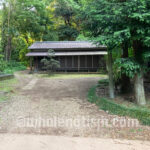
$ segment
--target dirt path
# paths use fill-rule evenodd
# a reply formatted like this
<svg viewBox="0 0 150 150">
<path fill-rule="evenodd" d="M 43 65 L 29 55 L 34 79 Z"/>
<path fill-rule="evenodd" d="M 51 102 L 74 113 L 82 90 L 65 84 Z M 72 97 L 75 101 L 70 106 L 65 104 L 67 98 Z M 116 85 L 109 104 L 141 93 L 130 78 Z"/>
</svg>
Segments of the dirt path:
<svg viewBox="0 0 150 150">
<path fill-rule="evenodd" d="M 87 102 L 87 95 L 89 88 L 96 84 L 101 77 L 76 78 L 64 79 L 66 78 L 58 79 L 42 78 L 31 75 L 23 74 L 15 74 L 19 81 L 19 85 L 16 91 L 15 95 L 13 95 L 9 101 L 0 104 L 0 129 L 1 133 L 7 133 L 12 134 L 12 133 L 49 135 L 59 136 L 80 137 L 91 137 L 121 139 L 146 140 L 150 140 L 150 131 L 149 127 L 143 127 L 141 126 L 137 128 L 133 127 L 126 128 L 114 127 L 108 127 L 102 124 L 101 120 L 109 120 L 113 118 L 120 118 L 117 116 L 111 115 L 103 111 L 98 109 L 98 107 L 91 103 Z M 108 122 L 108 126 L 113 123 Z M 122 118 L 126 120 L 126 117 Z"/>
<path fill-rule="evenodd" d="M 0 135 L 0 149 L 3 150 L 149 150 L 150 148 L 150 142 L 133 141 L 123 140 L 104 139 L 90 138 L 76 138 L 52 136 L 28 135 Z"/>
</svg>

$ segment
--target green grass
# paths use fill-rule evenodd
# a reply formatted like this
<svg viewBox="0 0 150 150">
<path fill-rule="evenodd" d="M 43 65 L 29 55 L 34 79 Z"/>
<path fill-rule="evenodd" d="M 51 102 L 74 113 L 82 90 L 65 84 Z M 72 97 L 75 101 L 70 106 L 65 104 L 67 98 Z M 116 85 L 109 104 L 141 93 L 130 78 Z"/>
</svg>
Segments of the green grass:
<svg viewBox="0 0 150 150">
<path fill-rule="evenodd" d="M 136 106 L 128 107 L 122 104 L 119 104 L 112 100 L 110 100 L 107 98 L 101 98 L 96 95 L 96 90 L 97 86 L 95 86 L 93 87 L 89 90 L 88 97 L 88 101 L 92 103 L 94 103 L 101 109 L 105 111 L 107 111 L 111 114 L 113 114 L 121 116 L 128 116 L 132 118 L 137 118 L 143 125 L 147 125 L 150 126 L 150 111 L 149 109 L 138 106 L 134 105 Z"/>
<path fill-rule="evenodd" d="M 105 77 L 103 78 L 108 77 L 106 75 L 98 74 L 73 74 L 67 73 L 69 74 L 51 74 L 53 75 L 41 74 L 37 76 L 49 78 L 55 78 L 53 79 L 57 78 L 55 79 L 60 78 L 83 78 L 96 77 Z"/>
<path fill-rule="evenodd" d="M 18 84 L 17 83 L 17 79 L 13 78 L 15 79 L 11 79 L 0 81 L 0 92 L 5 93 L 7 94 L 0 94 L 0 102 L 7 100 L 11 92 L 12 94 L 14 87 L 14 85 Z"/>
</svg>

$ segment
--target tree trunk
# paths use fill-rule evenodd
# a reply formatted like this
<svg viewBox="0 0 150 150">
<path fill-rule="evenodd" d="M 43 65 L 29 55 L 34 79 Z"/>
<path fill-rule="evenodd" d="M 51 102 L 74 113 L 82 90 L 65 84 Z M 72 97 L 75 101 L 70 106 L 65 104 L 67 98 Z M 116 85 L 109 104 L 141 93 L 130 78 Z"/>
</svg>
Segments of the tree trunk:
<svg viewBox="0 0 150 150">
<path fill-rule="evenodd" d="M 143 77 L 143 73 L 141 70 L 140 74 L 136 74 L 135 77 L 134 84 L 135 94 L 135 98 L 138 105 L 145 105 L 146 103 L 145 95 L 144 86 Z"/>
<path fill-rule="evenodd" d="M 11 53 L 12 45 L 12 39 L 13 38 L 9 37 L 7 39 L 7 44 L 5 52 L 5 59 L 6 61 L 10 61 L 11 57 Z"/>
<path fill-rule="evenodd" d="M 12 18 L 11 17 L 12 9 L 12 5 L 10 1 L 8 4 L 8 14 L 7 18 L 8 16 L 7 21 L 8 26 L 7 29 L 8 27 L 7 31 L 8 29 L 7 33 L 8 31 L 7 36 L 7 43 L 5 51 L 5 60 L 8 61 L 11 59 L 11 55 L 12 43 L 12 38 L 10 34 L 10 29 L 11 23 L 10 23 Z"/>
<path fill-rule="evenodd" d="M 114 85 L 113 75 L 112 62 L 112 52 L 108 52 L 108 67 L 109 81 L 109 94 L 110 98 L 113 98 L 111 99 L 115 98 Z"/>
<path fill-rule="evenodd" d="M 124 94 L 130 93 L 132 89 L 131 86 L 130 78 L 127 76 L 125 75 L 127 74 L 123 74 L 121 78 L 121 93 Z M 128 58 L 128 44 L 129 43 L 125 42 L 122 44 L 122 48 L 123 52 L 122 58 Z"/>
<path fill-rule="evenodd" d="M 141 105 L 145 105 L 146 103 L 145 95 L 144 84 L 144 80 L 142 66 L 141 69 L 140 73 L 135 75 L 134 85 L 135 93 L 135 97 L 137 104 Z M 133 45 L 135 58 L 138 63 L 142 65 L 140 66 L 144 65 L 144 61 L 143 60 L 142 55 L 144 48 L 141 41 L 133 41 Z"/>
</svg>

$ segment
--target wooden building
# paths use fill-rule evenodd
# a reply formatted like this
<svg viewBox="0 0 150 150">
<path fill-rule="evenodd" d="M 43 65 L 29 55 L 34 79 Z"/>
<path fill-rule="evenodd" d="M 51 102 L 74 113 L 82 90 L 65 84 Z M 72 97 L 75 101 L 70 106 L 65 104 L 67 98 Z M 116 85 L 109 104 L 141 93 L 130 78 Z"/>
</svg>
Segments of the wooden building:
<svg viewBox="0 0 150 150">
<path fill-rule="evenodd" d="M 90 42 L 80 41 L 60 41 L 58 42 L 48 41 L 46 42 L 36 42 L 32 45 L 29 48 L 30 52 L 25 56 L 32 58 L 33 62 L 31 62 L 31 69 L 33 66 L 35 70 L 41 70 L 42 68 L 41 59 L 47 56 L 48 56 L 48 50 L 51 49 L 55 51 L 55 59 L 60 61 L 60 63 L 61 67 L 56 71 L 64 71 L 77 72 L 75 71 L 82 72 L 94 72 L 98 71 L 98 70 L 106 67 L 104 59 L 104 55 L 107 55 L 106 47 L 104 46 L 98 46 Z"/>
</svg>

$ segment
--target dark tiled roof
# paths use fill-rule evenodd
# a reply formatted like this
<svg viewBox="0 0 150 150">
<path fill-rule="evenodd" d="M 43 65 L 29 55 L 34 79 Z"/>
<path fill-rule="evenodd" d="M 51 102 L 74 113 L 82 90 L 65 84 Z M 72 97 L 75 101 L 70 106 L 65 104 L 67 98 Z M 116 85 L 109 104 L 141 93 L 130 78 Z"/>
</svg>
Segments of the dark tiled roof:
<svg viewBox="0 0 150 150">
<path fill-rule="evenodd" d="M 91 43 L 93 42 L 81 41 L 56 41 L 58 42 L 54 41 L 48 41 L 46 42 L 36 42 L 29 47 L 29 49 L 95 49 L 93 48 L 100 49 L 106 49 L 106 46 L 96 46 L 98 45 Z"/>
</svg>

